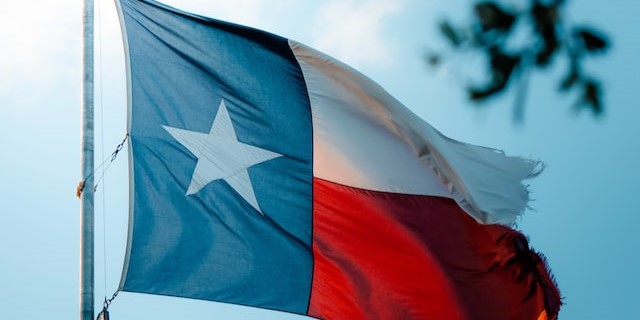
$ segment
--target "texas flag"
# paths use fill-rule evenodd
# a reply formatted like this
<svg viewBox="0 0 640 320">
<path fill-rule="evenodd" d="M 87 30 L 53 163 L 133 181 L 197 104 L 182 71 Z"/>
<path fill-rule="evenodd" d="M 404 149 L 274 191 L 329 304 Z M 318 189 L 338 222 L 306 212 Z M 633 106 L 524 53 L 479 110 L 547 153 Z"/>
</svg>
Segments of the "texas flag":
<svg viewBox="0 0 640 320">
<path fill-rule="evenodd" d="M 322 319 L 555 319 L 560 306 L 559 294 L 539 255 L 529 248 L 525 236 L 509 228 L 528 203 L 528 193 L 521 181 L 536 174 L 539 164 L 491 149 L 462 143 L 444 136 L 359 72 L 328 56 L 299 43 L 269 33 L 186 13 L 150 0 L 118 0 L 125 43 L 129 90 L 130 178 L 131 208 L 128 246 L 120 290 L 210 300 L 292 312 Z"/>
</svg>

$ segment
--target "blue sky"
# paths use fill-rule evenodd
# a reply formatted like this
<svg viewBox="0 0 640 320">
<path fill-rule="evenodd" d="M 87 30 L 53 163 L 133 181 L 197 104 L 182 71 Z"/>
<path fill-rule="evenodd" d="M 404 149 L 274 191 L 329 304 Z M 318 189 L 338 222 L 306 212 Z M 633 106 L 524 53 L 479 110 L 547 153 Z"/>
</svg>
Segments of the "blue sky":
<svg viewBox="0 0 640 320">
<path fill-rule="evenodd" d="M 420 58 L 427 48 L 443 48 L 444 44 L 434 28 L 443 14 L 460 20 L 469 15 L 467 1 L 417 0 L 333 0 L 323 1 L 261 0 L 224 1 L 174 0 L 165 2 L 204 15 L 258 27 L 308 44 L 347 62 L 375 80 L 421 117 L 452 138 L 503 149 L 508 153 L 544 160 L 548 169 L 531 183 L 534 211 L 527 212 L 517 224 L 531 238 L 532 246 L 546 254 L 567 302 L 560 314 L 561 319 L 632 319 L 636 314 L 640 269 L 640 211 L 636 202 L 637 182 L 640 178 L 640 125 L 640 99 L 638 91 L 640 44 L 637 40 L 639 2 L 628 0 L 613 0 L 606 3 L 594 0 L 570 1 L 570 20 L 576 23 L 589 23 L 608 31 L 615 46 L 606 56 L 590 62 L 588 69 L 605 80 L 607 114 L 597 119 L 588 112 L 576 112 L 571 106 L 574 97 L 557 95 L 555 89 L 560 67 L 533 75 L 525 113 L 525 123 L 518 126 L 511 121 L 513 98 L 510 94 L 479 107 L 468 104 L 461 89 L 465 73 L 479 60 L 466 56 L 439 73 L 428 69 Z M 27 2 L 7 1 L 0 3 L 0 40 L 3 48 L 0 63 L 0 145 L 2 149 L 0 179 L 0 319 L 73 318 L 78 315 L 78 276 L 79 202 L 75 197 L 75 187 L 80 178 L 81 24 L 82 0 L 35 0 Z M 124 135 L 126 114 L 124 59 L 118 23 L 112 0 L 98 0 L 96 58 L 96 159 L 107 158 Z M 112 294 L 118 284 L 124 251 L 128 210 L 126 155 L 115 161 L 96 193 L 96 297 Z M 216 303 L 121 292 L 111 309 L 113 319 L 300 319 L 304 317 Z M 522 4 L 524 0 L 513 0 L 512 5 Z"/>
</svg>

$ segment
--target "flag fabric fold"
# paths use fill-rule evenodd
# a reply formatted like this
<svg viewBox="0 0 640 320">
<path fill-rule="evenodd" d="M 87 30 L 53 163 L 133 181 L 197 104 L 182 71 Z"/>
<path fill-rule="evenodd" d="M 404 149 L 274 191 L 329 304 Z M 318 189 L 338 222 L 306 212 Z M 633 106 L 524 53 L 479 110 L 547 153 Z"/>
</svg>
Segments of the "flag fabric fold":
<svg viewBox="0 0 640 320">
<path fill-rule="evenodd" d="M 130 231 L 120 290 L 218 301 L 285 311 L 326 319 L 554 319 L 559 309 L 559 294 L 540 257 L 527 246 L 525 237 L 510 228 L 529 200 L 523 180 L 538 174 L 540 163 L 506 155 L 499 151 L 455 141 L 437 131 L 364 75 L 340 62 L 302 44 L 269 33 L 183 12 L 150 0 L 117 0 L 125 42 L 129 92 L 130 176 Z"/>
</svg>

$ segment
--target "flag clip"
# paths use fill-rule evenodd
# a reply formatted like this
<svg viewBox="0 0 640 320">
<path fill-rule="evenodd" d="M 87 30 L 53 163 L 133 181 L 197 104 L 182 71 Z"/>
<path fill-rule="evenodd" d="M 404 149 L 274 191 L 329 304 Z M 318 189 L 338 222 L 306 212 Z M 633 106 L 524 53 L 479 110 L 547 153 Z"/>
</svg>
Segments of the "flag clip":
<svg viewBox="0 0 640 320">
<path fill-rule="evenodd" d="M 105 298 L 102 311 L 97 315 L 97 319 L 95 320 L 109 320 L 109 314 L 108 309 L 110 305 L 116 297 L 118 295 L 118 291 L 116 291 L 109 300 L 105 296 Z"/>
</svg>

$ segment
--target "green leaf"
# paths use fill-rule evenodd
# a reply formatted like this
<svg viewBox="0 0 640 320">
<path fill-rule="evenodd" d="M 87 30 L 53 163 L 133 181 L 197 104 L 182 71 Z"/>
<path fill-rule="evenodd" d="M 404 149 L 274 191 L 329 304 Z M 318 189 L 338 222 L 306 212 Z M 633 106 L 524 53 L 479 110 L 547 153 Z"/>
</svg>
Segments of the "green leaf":
<svg viewBox="0 0 640 320">
<path fill-rule="evenodd" d="M 609 44 L 606 36 L 593 29 L 584 27 L 582 28 L 576 28 L 574 31 L 574 36 L 579 39 L 582 43 L 584 48 L 589 52 L 601 52 L 605 50 L 609 47 Z"/>
<path fill-rule="evenodd" d="M 603 106 L 601 98 L 601 88 L 600 83 L 592 79 L 584 82 L 582 100 L 582 104 L 590 107 L 595 114 L 600 114 L 603 110 Z"/>
<path fill-rule="evenodd" d="M 452 46 L 457 47 L 463 42 L 463 37 L 449 22 L 445 20 L 445 21 L 441 22 L 439 28 L 440 26 L 440 30 L 444 36 L 448 39 Z"/>
<path fill-rule="evenodd" d="M 424 56 L 424 58 L 429 66 L 434 67 L 434 68 L 439 66 L 442 62 L 442 58 L 440 55 L 440 54 L 433 52 L 427 52 Z"/>
<path fill-rule="evenodd" d="M 563 79 L 560 84 L 559 89 L 561 91 L 566 91 L 570 89 L 576 85 L 576 84 L 582 80 L 581 78 L 581 74 L 577 65 L 575 62 L 572 62 L 572 66 L 569 71 L 569 72 Z"/>
<path fill-rule="evenodd" d="M 475 12 L 483 31 L 497 30 L 502 31 L 509 31 L 516 20 L 517 17 L 513 14 L 503 9 L 495 2 L 481 2 L 475 5 Z"/>
</svg>

